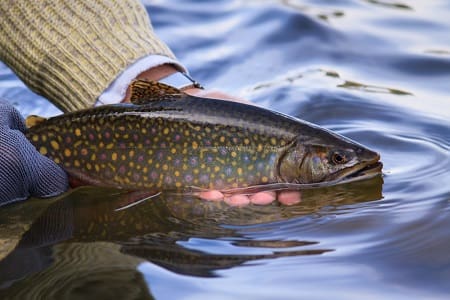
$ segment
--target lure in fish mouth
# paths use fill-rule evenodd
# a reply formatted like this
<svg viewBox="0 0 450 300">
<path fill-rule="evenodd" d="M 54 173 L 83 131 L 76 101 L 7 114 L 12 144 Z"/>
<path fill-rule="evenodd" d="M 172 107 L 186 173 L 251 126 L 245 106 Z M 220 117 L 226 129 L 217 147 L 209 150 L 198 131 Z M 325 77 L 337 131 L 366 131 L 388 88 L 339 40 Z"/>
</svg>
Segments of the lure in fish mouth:
<svg viewBox="0 0 450 300">
<path fill-rule="evenodd" d="M 362 179 L 379 174 L 382 167 L 379 154 L 349 139 L 313 124 L 281 113 L 247 104 L 190 96 L 172 87 L 160 83 L 137 80 L 131 84 L 131 104 L 107 105 L 61 115 L 46 120 L 41 118 L 29 118 L 27 137 L 40 153 L 52 159 L 67 171 L 70 177 L 85 184 L 119 188 L 129 191 L 151 191 L 155 194 L 164 191 L 189 189 L 193 188 L 226 191 L 273 185 L 294 184 L 300 185 L 333 184 L 345 181 Z"/>
</svg>

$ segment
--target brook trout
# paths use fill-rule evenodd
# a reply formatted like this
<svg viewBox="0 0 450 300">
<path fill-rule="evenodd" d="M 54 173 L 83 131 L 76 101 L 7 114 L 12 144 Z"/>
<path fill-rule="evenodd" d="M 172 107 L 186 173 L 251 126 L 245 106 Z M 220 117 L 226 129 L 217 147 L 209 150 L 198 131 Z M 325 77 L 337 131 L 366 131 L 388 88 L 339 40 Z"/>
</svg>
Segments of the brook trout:
<svg viewBox="0 0 450 300">
<path fill-rule="evenodd" d="M 277 184 L 298 184 L 333 183 L 350 178 L 363 178 L 381 172 L 380 155 L 347 138 L 320 127 L 287 115 L 251 105 L 227 101 L 190 96 L 174 88 L 160 83 L 137 80 L 131 84 L 131 103 L 101 106 L 65 114 L 47 119 L 34 119 L 36 124 L 28 129 L 26 136 L 42 155 L 46 155 L 64 168 L 71 177 L 87 184 L 125 189 L 130 191 L 141 190 L 157 191 L 190 188 L 228 190 L 247 188 L 254 186 Z"/>
</svg>

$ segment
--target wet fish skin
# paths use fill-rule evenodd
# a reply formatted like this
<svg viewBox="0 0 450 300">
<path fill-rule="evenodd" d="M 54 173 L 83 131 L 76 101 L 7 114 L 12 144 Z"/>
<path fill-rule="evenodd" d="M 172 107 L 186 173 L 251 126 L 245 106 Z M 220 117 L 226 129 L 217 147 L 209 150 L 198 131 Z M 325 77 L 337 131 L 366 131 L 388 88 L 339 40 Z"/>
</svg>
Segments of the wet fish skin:
<svg viewBox="0 0 450 300">
<path fill-rule="evenodd" d="M 132 85 L 132 104 L 107 105 L 57 116 L 40 122 L 29 129 L 26 135 L 39 152 L 49 157 L 64 168 L 70 176 L 89 184 L 135 190 L 149 189 L 154 191 L 180 189 L 190 186 L 208 189 L 220 189 L 237 188 L 279 182 L 310 183 L 335 180 L 344 177 L 378 161 L 378 154 L 348 139 L 312 124 L 277 112 L 247 104 L 190 96 L 160 83 L 137 81 Z"/>
</svg>

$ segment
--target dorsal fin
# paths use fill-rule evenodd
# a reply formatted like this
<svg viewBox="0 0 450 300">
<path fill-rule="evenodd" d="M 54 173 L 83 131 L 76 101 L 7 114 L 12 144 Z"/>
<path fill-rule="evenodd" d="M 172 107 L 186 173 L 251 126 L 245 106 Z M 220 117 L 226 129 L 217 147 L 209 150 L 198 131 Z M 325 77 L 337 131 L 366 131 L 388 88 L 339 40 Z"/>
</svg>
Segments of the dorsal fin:
<svg viewBox="0 0 450 300">
<path fill-rule="evenodd" d="M 25 123 L 27 128 L 30 128 L 47 120 L 48 119 L 40 116 L 35 115 L 31 115 L 26 118 Z"/>
<path fill-rule="evenodd" d="M 145 104 L 151 102 L 164 100 L 171 99 L 177 99 L 181 98 L 187 94 L 171 86 L 158 82 L 154 81 L 138 80 L 134 80 L 130 85 L 130 102 L 137 105 Z"/>
</svg>

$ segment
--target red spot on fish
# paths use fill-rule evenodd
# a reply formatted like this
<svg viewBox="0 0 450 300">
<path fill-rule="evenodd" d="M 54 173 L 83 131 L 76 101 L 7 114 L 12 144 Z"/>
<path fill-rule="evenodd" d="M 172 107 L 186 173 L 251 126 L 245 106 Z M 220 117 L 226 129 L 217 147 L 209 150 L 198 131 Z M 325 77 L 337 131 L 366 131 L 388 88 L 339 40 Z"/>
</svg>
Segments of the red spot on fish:
<svg viewBox="0 0 450 300">
<path fill-rule="evenodd" d="M 101 153 L 99 157 L 101 160 L 106 160 L 107 159 L 107 155 L 105 153 Z"/>
<path fill-rule="evenodd" d="M 110 139 L 111 137 L 111 133 L 109 131 L 105 131 L 104 134 L 105 139 Z"/>
<path fill-rule="evenodd" d="M 126 171 L 126 167 L 123 165 L 121 165 L 118 170 L 119 174 L 123 175 L 123 173 L 124 175 Z"/>
<path fill-rule="evenodd" d="M 88 136 L 89 140 L 93 141 L 94 139 L 95 138 L 93 133 L 89 133 Z"/>
<path fill-rule="evenodd" d="M 71 143 L 71 139 L 72 140 L 70 136 L 67 136 L 65 139 L 65 143 Z"/>
<path fill-rule="evenodd" d="M 80 151 L 81 155 L 86 156 L 88 154 L 88 150 L 86 148 L 82 148 Z"/>
</svg>

